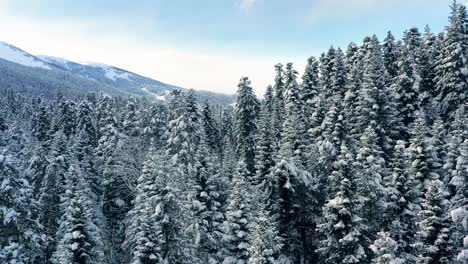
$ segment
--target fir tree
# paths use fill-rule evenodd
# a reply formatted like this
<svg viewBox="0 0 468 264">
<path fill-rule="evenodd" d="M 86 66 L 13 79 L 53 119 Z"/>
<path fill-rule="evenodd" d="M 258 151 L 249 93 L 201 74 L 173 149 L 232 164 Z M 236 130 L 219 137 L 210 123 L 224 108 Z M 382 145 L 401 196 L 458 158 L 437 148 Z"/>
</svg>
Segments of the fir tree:
<svg viewBox="0 0 468 264">
<path fill-rule="evenodd" d="M 237 146 L 236 151 L 240 159 L 245 161 L 249 173 L 247 176 L 249 182 L 255 172 L 255 139 L 257 131 L 257 120 L 259 108 L 259 103 L 250 84 L 250 80 L 246 77 L 242 77 L 238 85 L 237 100 L 235 110 L 235 118 Z"/>
<path fill-rule="evenodd" d="M 451 11 L 446 36 L 443 43 L 442 51 L 436 66 L 437 78 L 436 88 L 438 91 L 437 99 L 439 104 L 439 112 L 444 117 L 450 116 L 467 98 L 468 86 L 467 82 L 468 68 L 467 52 L 468 44 L 466 25 L 466 7 L 454 1 L 450 7 Z"/>
<path fill-rule="evenodd" d="M 352 175 L 351 166 L 352 158 L 344 144 L 341 147 L 339 159 L 334 164 L 334 171 L 332 172 L 333 182 L 336 192 L 332 194 L 332 198 L 325 204 L 323 209 L 324 217 L 324 222 L 318 226 L 317 230 L 321 236 L 320 246 L 317 251 L 321 256 L 323 261 L 330 264 L 339 263 L 368 263 L 367 241 L 365 234 L 367 229 L 363 220 L 357 213 L 357 209 L 359 206 L 359 199 L 354 191 L 355 185 Z"/>
<path fill-rule="evenodd" d="M 223 264 L 240 264 L 247 263 L 250 256 L 251 238 L 249 224 L 252 219 L 251 212 L 250 202 L 246 193 L 249 189 L 248 183 L 246 180 L 246 176 L 250 173 L 247 168 L 247 166 L 243 161 L 239 161 L 237 169 L 233 179 L 233 185 L 231 193 L 229 197 L 229 204 L 226 213 L 226 219 L 224 223 L 225 231 L 225 243 L 227 252 Z"/>
<path fill-rule="evenodd" d="M 57 247 L 52 259 L 52 263 L 103 263 L 105 260 L 102 234 L 96 222 L 96 213 L 94 209 L 92 194 L 89 184 L 85 182 L 80 170 L 73 162 L 67 172 L 67 182 L 65 195 L 62 199 L 62 205 L 63 209 L 57 234 Z"/>
</svg>

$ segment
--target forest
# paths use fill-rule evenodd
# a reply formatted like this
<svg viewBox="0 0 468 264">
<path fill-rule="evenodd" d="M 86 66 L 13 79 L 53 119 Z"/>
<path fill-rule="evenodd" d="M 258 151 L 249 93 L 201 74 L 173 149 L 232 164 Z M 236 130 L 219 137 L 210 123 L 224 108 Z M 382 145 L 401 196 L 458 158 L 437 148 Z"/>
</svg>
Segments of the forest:
<svg viewBox="0 0 468 264">
<path fill-rule="evenodd" d="M 0 263 L 107 264 L 182 264 L 337 264 L 341 263 L 388 264 L 414 263 L 419 264 L 468 263 L 468 17 L 465 5 L 454 1 L 450 6 L 448 25 L 442 33 L 433 33 L 428 26 L 422 31 L 414 27 L 404 31 L 402 39 L 396 39 L 390 31 L 381 42 L 376 35 L 363 37 L 362 43 L 351 43 L 344 49 L 332 47 L 318 57 L 310 57 L 301 77 L 291 63 L 274 65 L 276 73 L 261 99 L 254 94 L 250 80 L 245 76 L 239 80 L 235 106 L 219 105 L 198 100 L 194 91 L 173 91 L 166 101 L 155 102 L 145 98 L 114 96 L 101 92 L 69 97 L 58 93 L 53 99 L 17 93 L 14 86 L 0 88 Z"/>
</svg>

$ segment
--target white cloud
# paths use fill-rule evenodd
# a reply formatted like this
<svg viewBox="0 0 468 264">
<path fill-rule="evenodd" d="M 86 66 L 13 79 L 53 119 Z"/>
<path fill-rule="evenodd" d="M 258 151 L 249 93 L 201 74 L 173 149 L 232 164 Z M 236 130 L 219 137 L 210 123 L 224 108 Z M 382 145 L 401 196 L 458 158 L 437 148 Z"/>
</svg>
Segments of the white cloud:
<svg viewBox="0 0 468 264">
<path fill-rule="evenodd" d="M 258 0 L 241 0 L 240 3 L 240 8 L 244 11 L 249 11 L 257 1 Z"/>
<path fill-rule="evenodd" d="M 271 57 L 211 51 L 207 52 L 163 44 L 146 41 L 141 37 L 113 30 L 109 26 L 109 31 L 97 36 L 93 31 L 96 21 L 41 21 L 10 15 L 0 10 L 0 39 L 17 46 L 33 54 L 41 54 L 61 57 L 75 61 L 94 61 L 109 64 L 168 83 L 188 88 L 203 89 L 217 92 L 234 93 L 237 89 L 237 84 L 241 76 L 249 76 L 257 94 L 262 95 L 267 85 L 272 83 L 274 79 L 274 64 L 281 62 L 294 61 L 298 71 L 302 72 L 306 58 Z"/>
</svg>

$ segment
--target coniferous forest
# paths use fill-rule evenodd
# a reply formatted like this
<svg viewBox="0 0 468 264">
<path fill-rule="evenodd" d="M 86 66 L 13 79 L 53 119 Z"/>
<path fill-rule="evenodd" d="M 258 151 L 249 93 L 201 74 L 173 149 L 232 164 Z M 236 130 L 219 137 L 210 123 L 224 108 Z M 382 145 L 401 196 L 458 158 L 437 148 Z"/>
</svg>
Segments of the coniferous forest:
<svg viewBox="0 0 468 264">
<path fill-rule="evenodd" d="M 102 93 L 68 97 L 58 94 L 52 99 L 17 94 L 14 87 L 0 87 L 0 263 L 147 264 L 151 263 L 254 264 L 327 264 L 350 263 L 398 264 L 405 263 L 428 264 L 468 263 L 468 15 L 465 5 L 453 1 L 446 30 L 435 34 L 429 29 L 410 28 L 397 40 L 389 31 L 384 40 L 369 36 L 344 48 L 332 47 L 317 58 L 310 57 L 301 76 L 291 63 L 274 65 L 276 73 L 261 100 L 257 98 L 247 77 L 240 78 L 235 107 L 216 105 L 198 100 L 194 92 L 174 90 L 167 101 L 155 102 L 143 98 L 112 96 Z"/>
</svg>

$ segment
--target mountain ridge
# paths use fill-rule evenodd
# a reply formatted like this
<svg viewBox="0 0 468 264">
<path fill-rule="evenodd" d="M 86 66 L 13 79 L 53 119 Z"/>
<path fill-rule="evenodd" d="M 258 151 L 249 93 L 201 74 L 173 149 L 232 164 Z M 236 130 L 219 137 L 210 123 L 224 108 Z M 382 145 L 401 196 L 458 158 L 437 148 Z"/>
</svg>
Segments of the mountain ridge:
<svg viewBox="0 0 468 264">
<path fill-rule="evenodd" d="M 0 59 L 27 67 L 37 72 L 44 70 L 55 72 L 48 74 L 51 79 L 58 78 L 60 83 L 65 79 L 73 77 L 63 73 L 64 72 L 74 75 L 74 78 L 82 78 L 97 82 L 97 84 L 83 80 L 84 90 L 100 90 L 113 91 L 112 94 L 125 94 L 146 97 L 152 100 L 165 100 L 166 96 L 172 91 L 178 89 L 185 91 L 189 89 L 170 84 L 127 70 L 111 65 L 103 63 L 89 62 L 77 62 L 63 58 L 49 55 L 34 55 L 18 47 L 6 42 L 0 41 Z M 231 104 L 234 100 L 234 96 L 225 94 L 201 90 L 194 90 L 201 100 L 211 101 L 218 104 L 227 105 Z M 10 70 L 25 71 L 34 76 L 29 70 L 19 67 L 10 67 Z M 63 85 L 66 87 L 74 87 L 75 90 L 80 90 L 79 85 Z M 0 67 L 7 67 L 11 64 L 5 63 L 0 63 Z M 42 86 L 46 86 L 45 81 L 41 80 Z M 56 85 L 57 80 L 50 81 Z M 9 82 L 15 82 L 10 77 Z M 75 84 L 81 81 L 74 80 Z M 19 77 L 22 74 L 16 73 Z M 23 76 L 25 79 L 29 76 Z M 32 82 L 28 85 L 34 85 Z"/>
</svg>

